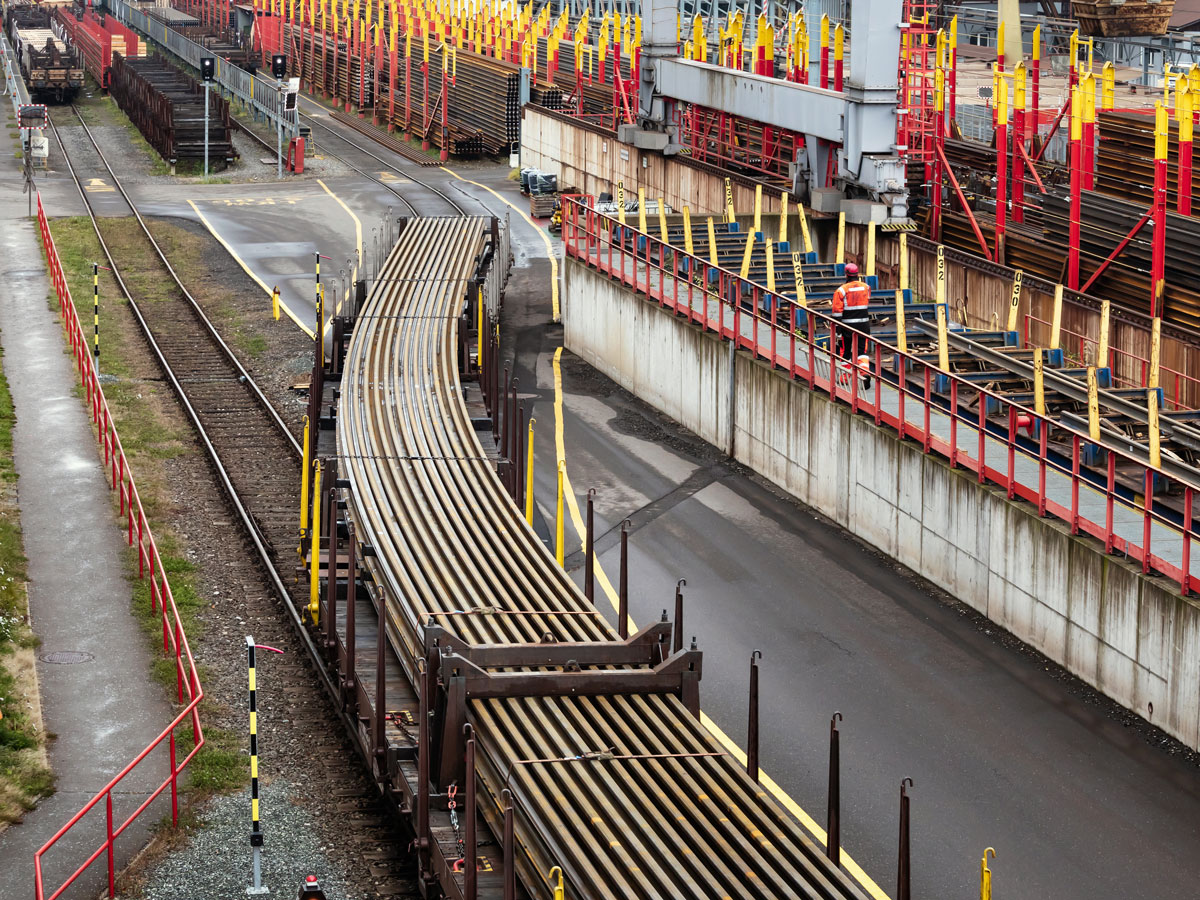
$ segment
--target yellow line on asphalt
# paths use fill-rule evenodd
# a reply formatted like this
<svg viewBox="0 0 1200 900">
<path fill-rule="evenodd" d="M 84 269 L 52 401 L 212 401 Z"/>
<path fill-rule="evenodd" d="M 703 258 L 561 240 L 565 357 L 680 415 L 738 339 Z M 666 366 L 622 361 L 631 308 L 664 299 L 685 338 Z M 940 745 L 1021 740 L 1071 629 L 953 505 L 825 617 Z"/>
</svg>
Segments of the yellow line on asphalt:
<svg viewBox="0 0 1200 900">
<path fill-rule="evenodd" d="M 522 209 L 489 186 L 465 178 L 447 167 L 442 166 L 441 169 L 459 180 L 479 187 L 491 193 L 501 201 L 511 208 L 540 236 L 546 247 L 548 257 L 551 267 L 551 289 L 552 319 L 555 323 L 560 321 L 560 308 L 558 266 L 557 258 L 551 241 L 545 230 L 539 227 Z"/>
<path fill-rule="evenodd" d="M 816 840 L 822 846 L 826 845 L 827 833 L 774 779 L 760 770 L 760 783 Z M 556 464 L 566 462 L 564 430 L 562 378 L 560 361 L 563 347 L 555 349 L 553 361 Z M 849 854 L 843 848 L 841 854 L 842 863 L 848 873 L 857 880 L 874 900 L 889 900 L 888 896 Z M 747 762 L 746 753 L 718 724 L 702 711 L 701 722 L 723 748 L 743 765 Z M 579 510 L 579 506 L 564 465 L 564 493 L 572 522 L 581 542 L 581 550 L 586 548 L 586 528 Z M 604 571 L 598 557 L 594 559 L 594 576 L 615 610 L 619 610 L 619 596 Z M 629 634 L 636 633 L 636 625 L 630 616 L 628 622 Z"/>
<path fill-rule="evenodd" d="M 266 293 L 270 297 L 274 293 L 257 274 L 253 272 L 232 247 L 216 230 L 193 201 L 189 199 L 188 203 L 196 213 L 202 223 L 213 236 L 239 265 L 247 275 L 253 279 Z M 299 327 L 311 338 L 315 339 L 315 332 L 300 319 L 295 313 L 281 298 L 280 306 L 293 321 Z"/>
<path fill-rule="evenodd" d="M 317 183 L 349 214 L 355 224 L 357 257 L 351 276 L 351 284 L 357 283 L 357 273 L 359 266 L 363 260 L 363 230 L 361 221 L 345 202 L 332 191 L 321 179 L 317 179 Z M 340 308 L 340 304 L 344 302 L 346 298 L 339 298 L 338 308 L 332 311 L 332 315 L 337 315 Z"/>
</svg>

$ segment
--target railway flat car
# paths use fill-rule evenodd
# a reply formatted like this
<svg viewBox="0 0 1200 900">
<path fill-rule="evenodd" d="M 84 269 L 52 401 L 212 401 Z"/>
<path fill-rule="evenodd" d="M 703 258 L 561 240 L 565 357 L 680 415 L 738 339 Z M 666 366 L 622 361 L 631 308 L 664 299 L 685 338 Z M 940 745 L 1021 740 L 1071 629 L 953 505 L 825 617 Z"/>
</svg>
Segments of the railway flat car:
<svg viewBox="0 0 1200 900">
<path fill-rule="evenodd" d="M 18 57 L 21 70 L 33 101 L 47 103 L 64 103 L 73 101 L 82 88 L 84 80 L 83 62 L 79 52 L 52 30 L 51 10 L 40 5 L 24 4 L 9 5 L 5 18 L 5 27 L 10 41 Z"/>
</svg>

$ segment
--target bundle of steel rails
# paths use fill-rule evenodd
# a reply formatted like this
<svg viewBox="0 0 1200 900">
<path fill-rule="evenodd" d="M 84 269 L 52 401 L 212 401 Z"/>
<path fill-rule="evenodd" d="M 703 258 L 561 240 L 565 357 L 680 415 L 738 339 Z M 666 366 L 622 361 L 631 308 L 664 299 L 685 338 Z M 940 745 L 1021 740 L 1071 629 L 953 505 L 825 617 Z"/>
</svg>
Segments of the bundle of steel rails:
<svg viewBox="0 0 1200 900">
<path fill-rule="evenodd" d="M 1147 206 L 1154 184 L 1155 121 L 1152 115 L 1100 111 L 1098 117 L 1099 139 L 1096 166 L 1096 188 L 1099 192 Z M 1179 164 L 1179 130 L 1177 121 L 1173 118 L 1169 121 L 1167 181 L 1168 203 L 1173 209 L 1178 202 Z M 1192 208 L 1200 212 L 1200 177 L 1192 180 Z"/>
<path fill-rule="evenodd" d="M 547 872 L 559 865 L 573 898 L 860 898 L 861 893 L 698 721 L 699 650 L 671 643 L 671 626 L 663 620 L 622 641 L 555 561 L 506 493 L 478 437 L 464 397 L 462 327 L 474 320 L 478 262 L 485 249 L 485 219 L 410 219 L 354 328 L 343 370 L 337 420 L 338 478 L 347 488 L 346 505 L 378 605 L 386 611 L 389 637 L 421 698 L 423 745 L 419 750 L 419 809 L 458 784 L 468 783 L 466 835 L 417 833 L 424 868 L 443 840 L 459 838 L 464 865 L 453 867 L 451 896 L 476 897 L 474 807 L 496 834 L 511 803 L 515 838 L 514 867 L 532 898 L 555 896 Z"/>
<path fill-rule="evenodd" d="M 110 73 L 110 94 L 155 150 L 170 163 L 186 160 L 202 160 L 205 154 L 205 99 L 202 86 L 158 57 L 127 59 L 114 52 Z M 208 153 L 211 160 L 233 161 L 238 155 L 232 144 L 232 126 L 228 100 L 210 91 L 208 115 Z"/>
</svg>

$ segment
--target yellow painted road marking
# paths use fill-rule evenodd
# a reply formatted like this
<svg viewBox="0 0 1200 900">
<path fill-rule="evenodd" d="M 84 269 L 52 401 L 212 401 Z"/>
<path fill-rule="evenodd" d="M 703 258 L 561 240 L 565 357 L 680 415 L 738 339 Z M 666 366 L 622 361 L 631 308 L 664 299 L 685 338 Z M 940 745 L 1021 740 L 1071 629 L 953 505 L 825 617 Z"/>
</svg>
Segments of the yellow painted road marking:
<svg viewBox="0 0 1200 900">
<path fill-rule="evenodd" d="M 549 237 L 545 230 L 536 225 L 526 212 L 489 186 L 465 178 L 445 166 L 439 168 L 461 181 L 474 185 L 490 192 L 502 202 L 514 210 L 541 238 L 545 245 L 551 268 L 551 286 L 552 318 L 554 322 L 560 321 L 560 309 L 558 264 L 554 249 Z M 578 515 L 577 507 L 573 505 L 572 510 L 573 517 Z"/>
<path fill-rule="evenodd" d="M 213 236 L 239 265 L 247 275 L 253 279 L 270 298 L 273 293 L 272 289 L 267 285 L 253 272 L 232 247 L 216 230 L 190 198 L 188 202 L 202 223 Z M 279 305 L 293 321 L 298 326 L 311 338 L 315 339 L 315 331 L 298 317 L 294 311 L 280 298 Z"/>
<path fill-rule="evenodd" d="M 359 266 L 363 260 L 363 231 L 361 221 L 345 202 L 339 197 L 321 180 L 317 178 L 317 183 L 349 214 L 355 225 L 356 238 L 357 260 L 354 265 L 351 275 L 351 284 L 357 283 L 357 275 Z M 338 306 L 332 312 L 331 317 L 338 314 L 341 304 L 346 298 L 339 298 Z"/>
<path fill-rule="evenodd" d="M 826 831 L 773 779 L 760 769 L 759 782 L 816 840 L 821 846 L 825 846 L 827 838 Z M 566 462 L 564 431 L 562 379 L 560 361 L 563 347 L 555 349 L 553 360 L 556 464 Z M 874 900 L 889 900 L 888 896 L 849 854 L 843 846 L 841 854 L 842 863 L 848 873 L 857 880 Z M 723 748 L 743 765 L 747 762 L 746 753 L 702 710 L 701 722 Z M 572 523 L 579 538 L 581 550 L 586 550 L 586 528 L 564 464 L 564 495 L 569 507 Z M 615 610 L 619 610 L 619 596 L 605 573 L 598 557 L 594 557 L 593 567 L 596 579 Z M 634 634 L 638 629 L 630 616 L 628 620 L 629 633 Z"/>
<path fill-rule="evenodd" d="M 101 178 L 90 178 L 85 188 L 85 192 L 114 192 L 115 188 L 106 184 Z"/>
<path fill-rule="evenodd" d="M 381 181 L 388 184 L 407 184 L 412 183 L 407 179 L 401 178 L 392 172 L 388 171 L 383 171 L 379 173 L 380 182 Z"/>
</svg>

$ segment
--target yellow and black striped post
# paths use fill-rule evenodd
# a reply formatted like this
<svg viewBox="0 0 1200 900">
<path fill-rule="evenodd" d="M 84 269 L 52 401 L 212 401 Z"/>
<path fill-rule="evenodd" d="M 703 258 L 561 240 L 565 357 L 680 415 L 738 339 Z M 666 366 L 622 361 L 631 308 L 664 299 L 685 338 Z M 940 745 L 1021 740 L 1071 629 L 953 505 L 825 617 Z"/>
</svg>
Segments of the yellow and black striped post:
<svg viewBox="0 0 1200 900">
<path fill-rule="evenodd" d="M 315 255 L 315 285 L 316 333 L 317 349 L 319 364 L 323 369 L 324 363 L 324 349 L 323 345 L 324 325 L 324 313 L 323 292 L 321 283 L 320 270 L 321 255 L 318 251 Z"/>
<path fill-rule="evenodd" d="M 98 273 L 99 269 L 98 263 L 93 263 L 93 286 L 94 308 L 94 357 L 98 364 L 100 354 L 99 317 Z"/>
<path fill-rule="evenodd" d="M 248 665 L 251 789 L 251 812 L 252 826 L 250 836 L 250 843 L 253 855 L 253 885 L 247 889 L 247 894 L 266 894 L 268 889 L 261 884 L 261 850 L 264 839 L 259 816 L 258 738 L 256 688 L 256 646 L 252 636 L 246 636 L 246 642 Z"/>
</svg>

